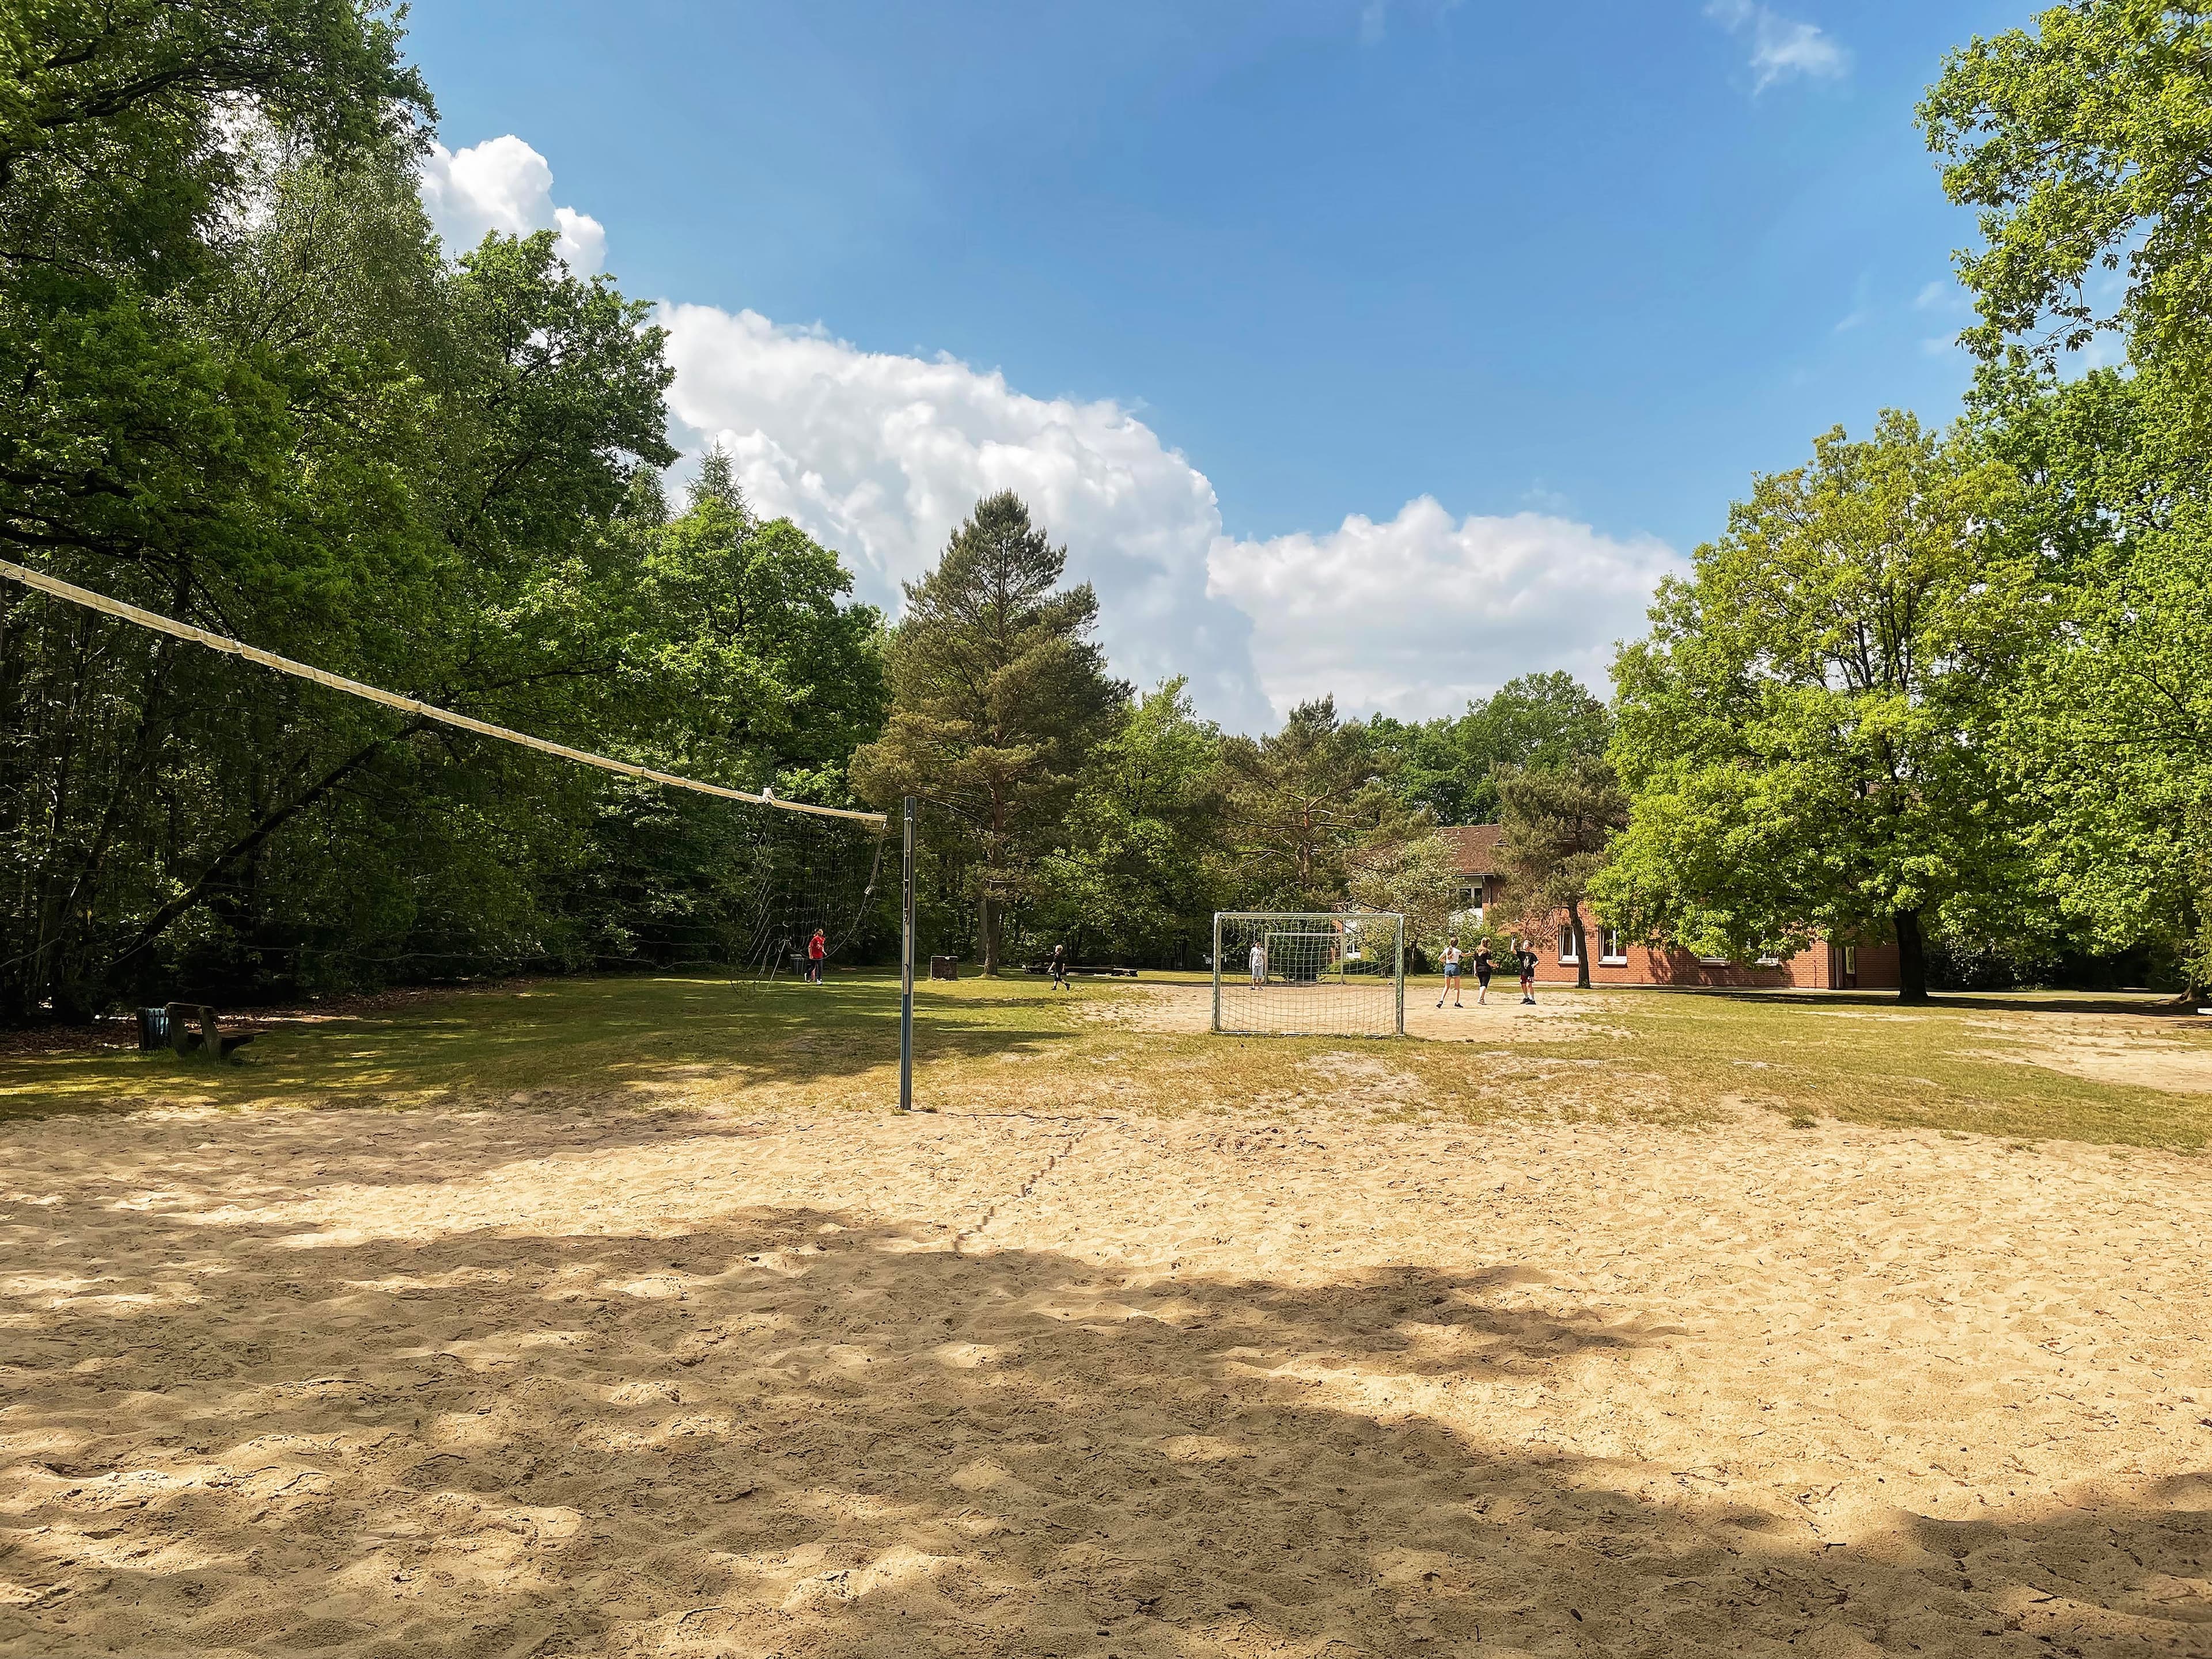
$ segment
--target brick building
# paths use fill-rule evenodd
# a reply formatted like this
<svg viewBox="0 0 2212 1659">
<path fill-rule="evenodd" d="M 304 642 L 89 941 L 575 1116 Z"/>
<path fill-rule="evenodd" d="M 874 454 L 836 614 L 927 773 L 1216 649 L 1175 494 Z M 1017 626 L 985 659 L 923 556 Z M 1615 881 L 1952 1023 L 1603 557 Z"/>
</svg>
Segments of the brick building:
<svg viewBox="0 0 2212 1659">
<path fill-rule="evenodd" d="M 1593 954 L 1589 974 L 1593 985 L 1695 987 L 1753 988 L 1896 989 L 1899 982 L 1898 953 L 1893 943 L 1866 947 L 1820 941 L 1790 957 L 1746 961 L 1699 957 L 1687 951 L 1634 944 L 1585 915 L 1586 942 Z M 1456 848 L 1461 908 L 1477 922 L 1504 898 L 1504 882 L 1498 871 L 1499 825 L 1455 826 L 1442 832 Z M 1578 969 L 1571 927 L 1561 912 L 1532 944 L 1539 957 L 1539 982 L 1577 983 Z"/>
</svg>

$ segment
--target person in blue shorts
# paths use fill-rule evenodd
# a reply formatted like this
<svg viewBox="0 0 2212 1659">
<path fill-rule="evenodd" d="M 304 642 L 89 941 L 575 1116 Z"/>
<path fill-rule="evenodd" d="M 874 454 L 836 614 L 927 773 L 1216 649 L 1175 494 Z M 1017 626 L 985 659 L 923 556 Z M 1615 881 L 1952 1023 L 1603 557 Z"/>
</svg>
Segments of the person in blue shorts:
<svg viewBox="0 0 2212 1659">
<path fill-rule="evenodd" d="M 1443 955 L 1444 988 L 1437 1006 L 1441 1009 L 1447 997 L 1451 998 L 1455 1007 L 1464 1006 L 1460 1000 L 1462 982 L 1462 957 L 1458 940 L 1455 936 L 1449 941 Z"/>
</svg>

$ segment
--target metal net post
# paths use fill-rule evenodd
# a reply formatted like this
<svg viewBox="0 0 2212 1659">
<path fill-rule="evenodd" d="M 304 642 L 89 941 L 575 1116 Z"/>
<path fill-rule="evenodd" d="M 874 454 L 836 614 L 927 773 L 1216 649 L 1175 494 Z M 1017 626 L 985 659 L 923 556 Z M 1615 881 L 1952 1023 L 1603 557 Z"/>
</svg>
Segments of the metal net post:
<svg viewBox="0 0 2212 1659">
<path fill-rule="evenodd" d="M 1394 943 L 1395 1016 L 1395 1035 L 1403 1036 L 1405 1030 L 1405 919 L 1402 915 L 1396 918 Z"/>
<path fill-rule="evenodd" d="M 1223 974 L 1223 916 L 1217 913 L 1213 921 L 1212 965 L 1212 974 L 1211 1030 L 1217 1035 L 1222 1031 Z"/>
</svg>

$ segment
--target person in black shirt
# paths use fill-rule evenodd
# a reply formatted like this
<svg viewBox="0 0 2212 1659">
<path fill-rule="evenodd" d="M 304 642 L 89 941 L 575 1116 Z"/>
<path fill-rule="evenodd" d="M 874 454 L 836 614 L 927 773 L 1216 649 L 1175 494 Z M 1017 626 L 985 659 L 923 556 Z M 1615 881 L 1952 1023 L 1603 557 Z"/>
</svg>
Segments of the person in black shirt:
<svg viewBox="0 0 2212 1659">
<path fill-rule="evenodd" d="M 1487 990 L 1494 971 L 1494 963 L 1489 943 L 1485 939 L 1478 942 L 1474 959 L 1475 971 L 1479 984 L 1478 1006 L 1486 1006 Z"/>
<path fill-rule="evenodd" d="M 1535 1001 L 1534 994 L 1535 973 L 1538 963 L 1537 955 L 1526 941 L 1519 941 L 1516 949 L 1522 997 L 1523 1004 L 1534 1005 Z"/>
</svg>

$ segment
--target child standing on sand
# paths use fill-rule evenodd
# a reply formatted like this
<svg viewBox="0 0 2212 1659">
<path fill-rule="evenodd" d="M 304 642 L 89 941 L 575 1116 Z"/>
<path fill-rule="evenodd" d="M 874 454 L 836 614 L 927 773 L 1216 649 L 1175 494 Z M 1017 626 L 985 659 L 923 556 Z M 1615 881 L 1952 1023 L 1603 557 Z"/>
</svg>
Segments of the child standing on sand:
<svg viewBox="0 0 2212 1659">
<path fill-rule="evenodd" d="M 1439 997 L 1437 1006 L 1442 1008 L 1447 996 L 1453 998 L 1454 1006 L 1464 1006 L 1459 999 L 1462 988 L 1462 952 L 1456 937 L 1450 939 L 1443 955 L 1443 963 L 1444 977 L 1444 993 Z"/>
<path fill-rule="evenodd" d="M 1516 945 L 1522 1000 L 1525 1005 L 1533 1005 L 1536 1002 L 1534 993 L 1538 957 L 1531 946 L 1524 940 Z"/>
<path fill-rule="evenodd" d="M 1479 942 L 1474 956 L 1474 966 L 1479 986 L 1478 1006 L 1486 1006 L 1486 994 L 1494 970 L 1494 965 L 1490 946 L 1486 939 Z"/>
</svg>

